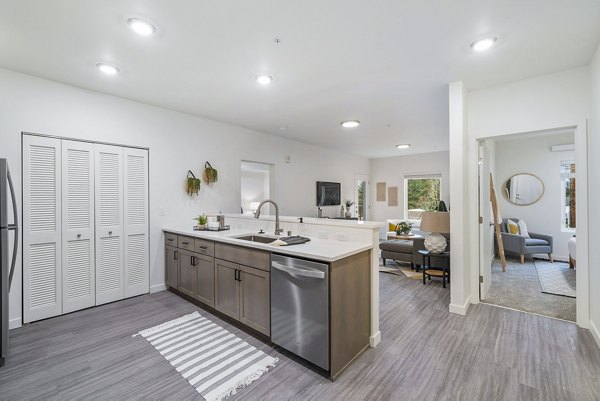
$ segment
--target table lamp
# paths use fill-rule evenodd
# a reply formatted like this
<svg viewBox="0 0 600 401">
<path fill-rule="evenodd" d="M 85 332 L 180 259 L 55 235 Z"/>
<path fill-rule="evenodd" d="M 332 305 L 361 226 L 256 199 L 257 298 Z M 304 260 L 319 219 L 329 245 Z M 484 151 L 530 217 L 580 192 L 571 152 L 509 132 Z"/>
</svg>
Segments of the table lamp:
<svg viewBox="0 0 600 401">
<path fill-rule="evenodd" d="M 421 219 L 420 230 L 431 233 L 425 237 L 424 245 L 427 250 L 432 253 L 440 253 L 445 251 L 447 244 L 446 238 L 441 233 L 450 233 L 450 219 L 449 212 L 439 212 L 427 211 L 422 213 Z"/>
</svg>

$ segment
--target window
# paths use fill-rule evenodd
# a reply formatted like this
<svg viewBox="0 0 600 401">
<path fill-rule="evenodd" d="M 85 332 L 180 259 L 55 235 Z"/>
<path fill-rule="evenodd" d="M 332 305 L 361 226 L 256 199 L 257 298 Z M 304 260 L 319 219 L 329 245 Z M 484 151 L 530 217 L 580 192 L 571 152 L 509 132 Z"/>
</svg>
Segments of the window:
<svg viewBox="0 0 600 401">
<path fill-rule="evenodd" d="M 573 230 L 576 228 L 576 184 L 575 163 L 573 162 L 570 161 L 566 162 L 561 162 L 561 209 L 562 217 L 561 215 L 562 229 Z"/>
<path fill-rule="evenodd" d="M 441 197 L 441 178 L 438 176 L 419 176 L 417 177 L 409 177 L 405 178 L 405 218 L 409 220 L 420 220 L 422 212 L 427 211 L 432 211 L 437 210 Z"/>
</svg>

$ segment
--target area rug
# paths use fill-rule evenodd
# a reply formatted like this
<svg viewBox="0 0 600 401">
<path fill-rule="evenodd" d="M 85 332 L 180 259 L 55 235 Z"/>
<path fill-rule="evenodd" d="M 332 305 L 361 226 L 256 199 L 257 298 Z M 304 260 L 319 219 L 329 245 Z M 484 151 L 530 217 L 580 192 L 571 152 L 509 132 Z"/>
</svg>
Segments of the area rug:
<svg viewBox="0 0 600 401">
<path fill-rule="evenodd" d="M 208 401 L 218 401 L 236 393 L 237 389 L 247 386 L 260 377 L 278 362 L 277 358 L 271 357 L 209 320 L 201 316 L 198 312 L 195 312 L 142 331 L 137 334 L 142 336 L 171 363 L 180 374 Z"/>
<path fill-rule="evenodd" d="M 422 272 L 417 272 L 408 267 L 398 266 L 393 268 L 385 266 L 379 265 L 379 271 L 384 273 L 388 273 L 400 275 L 401 274 L 409 278 L 416 279 L 422 279 Z"/>
<path fill-rule="evenodd" d="M 534 261 L 535 266 L 543 293 L 564 296 L 574 298 L 576 297 L 576 273 L 574 269 L 570 269 L 566 263 L 558 262 L 551 263 L 548 261 L 536 259 Z"/>
</svg>

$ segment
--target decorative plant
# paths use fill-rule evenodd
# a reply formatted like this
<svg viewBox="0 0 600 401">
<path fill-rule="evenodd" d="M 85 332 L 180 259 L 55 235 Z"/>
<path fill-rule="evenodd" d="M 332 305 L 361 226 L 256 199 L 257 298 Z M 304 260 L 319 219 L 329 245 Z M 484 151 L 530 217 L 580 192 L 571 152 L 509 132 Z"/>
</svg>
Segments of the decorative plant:
<svg viewBox="0 0 600 401">
<path fill-rule="evenodd" d="M 194 218 L 198 223 L 199 226 L 204 226 L 206 225 L 208 221 L 208 217 L 204 214 L 202 214 L 195 218 Z"/>
<path fill-rule="evenodd" d="M 205 164 L 204 175 L 204 179 L 206 183 L 213 183 L 217 181 L 218 181 L 218 171 L 212 167 L 208 160 Z"/>
<path fill-rule="evenodd" d="M 402 221 L 396 225 L 396 233 L 399 234 L 407 234 L 411 231 L 412 227 L 412 225 L 410 222 Z"/>
<path fill-rule="evenodd" d="M 349 200 L 345 200 L 344 203 L 347 209 L 351 207 L 354 203 L 354 201 Z"/>
<path fill-rule="evenodd" d="M 187 192 L 189 196 L 198 195 L 199 189 L 200 191 L 201 180 L 195 177 L 195 175 L 190 171 L 192 170 L 188 170 L 188 172 L 186 182 Z"/>
</svg>

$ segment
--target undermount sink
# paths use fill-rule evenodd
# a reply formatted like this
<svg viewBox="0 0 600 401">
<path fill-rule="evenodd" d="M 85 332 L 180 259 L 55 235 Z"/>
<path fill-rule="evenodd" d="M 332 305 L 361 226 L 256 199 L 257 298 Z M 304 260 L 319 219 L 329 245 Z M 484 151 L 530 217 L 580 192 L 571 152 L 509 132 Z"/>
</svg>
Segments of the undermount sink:
<svg viewBox="0 0 600 401">
<path fill-rule="evenodd" d="M 234 238 L 242 240 L 254 242 L 265 243 L 267 244 L 272 242 L 276 240 L 277 238 L 275 237 L 260 235 L 249 234 L 249 235 L 236 236 L 232 238 Z"/>
</svg>

